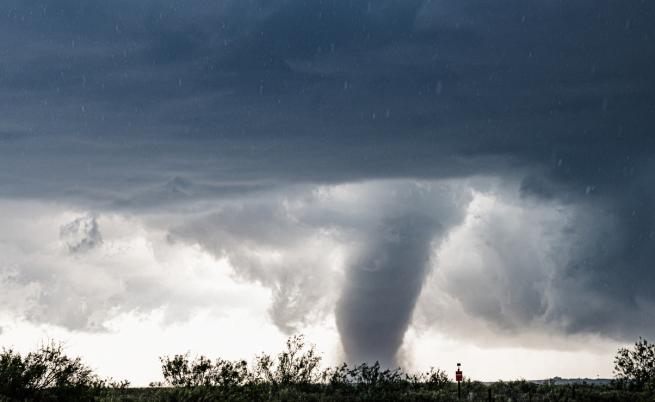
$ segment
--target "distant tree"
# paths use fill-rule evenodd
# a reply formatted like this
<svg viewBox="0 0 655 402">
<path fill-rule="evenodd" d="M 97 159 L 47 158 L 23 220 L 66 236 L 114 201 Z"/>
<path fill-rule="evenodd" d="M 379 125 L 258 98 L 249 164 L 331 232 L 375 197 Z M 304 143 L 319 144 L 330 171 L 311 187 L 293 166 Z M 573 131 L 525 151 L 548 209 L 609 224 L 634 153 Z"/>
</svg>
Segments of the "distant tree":
<svg viewBox="0 0 655 402">
<path fill-rule="evenodd" d="M 655 387 L 655 344 L 649 344 L 647 340 L 640 337 L 632 349 L 623 348 L 619 349 L 614 361 L 615 365 L 614 369 L 617 379 L 638 390 L 643 390 L 646 386 Z"/>
</svg>

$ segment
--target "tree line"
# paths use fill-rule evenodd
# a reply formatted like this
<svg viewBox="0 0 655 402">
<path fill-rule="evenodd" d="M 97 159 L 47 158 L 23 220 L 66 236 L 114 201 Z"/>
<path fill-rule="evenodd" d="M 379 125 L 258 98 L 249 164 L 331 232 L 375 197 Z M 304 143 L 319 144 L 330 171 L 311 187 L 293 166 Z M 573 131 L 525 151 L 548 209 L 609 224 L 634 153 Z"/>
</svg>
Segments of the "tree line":
<svg viewBox="0 0 655 402">
<path fill-rule="evenodd" d="M 377 364 L 343 365 L 322 369 L 320 356 L 313 345 L 308 345 L 300 334 L 289 338 L 283 351 L 275 355 L 259 354 L 251 365 L 244 360 L 231 361 L 220 358 L 213 360 L 204 356 L 192 358 L 188 353 L 161 357 L 162 380 L 151 383 L 148 388 L 131 388 L 129 382 L 101 378 L 78 358 L 67 357 L 61 344 L 49 342 L 24 356 L 12 349 L 3 349 L 0 355 L 0 401 L 207 401 L 211 400 L 244 401 L 457 401 L 456 386 L 443 370 L 433 368 L 426 372 L 408 373 L 400 369 L 386 369 Z M 615 378 L 610 384 L 601 386 L 583 383 L 563 385 L 553 383 L 537 384 L 525 381 L 498 382 L 488 385 L 465 378 L 462 399 L 480 401 L 655 401 L 655 346 L 641 337 L 632 347 L 619 349 L 614 359 Z"/>
</svg>

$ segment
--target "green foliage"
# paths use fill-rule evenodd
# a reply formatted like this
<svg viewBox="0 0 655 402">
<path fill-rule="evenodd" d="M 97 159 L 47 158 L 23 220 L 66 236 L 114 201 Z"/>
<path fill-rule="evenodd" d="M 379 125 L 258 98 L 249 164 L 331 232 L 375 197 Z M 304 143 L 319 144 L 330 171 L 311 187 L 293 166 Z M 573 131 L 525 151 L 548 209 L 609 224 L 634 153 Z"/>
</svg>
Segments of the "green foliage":
<svg viewBox="0 0 655 402">
<path fill-rule="evenodd" d="M 614 361 L 615 366 L 614 370 L 619 384 L 624 385 L 632 389 L 641 390 L 648 388 L 655 391 L 655 344 L 649 344 L 647 340 L 640 337 L 634 346 L 632 350 L 625 348 L 619 349 Z"/>
</svg>

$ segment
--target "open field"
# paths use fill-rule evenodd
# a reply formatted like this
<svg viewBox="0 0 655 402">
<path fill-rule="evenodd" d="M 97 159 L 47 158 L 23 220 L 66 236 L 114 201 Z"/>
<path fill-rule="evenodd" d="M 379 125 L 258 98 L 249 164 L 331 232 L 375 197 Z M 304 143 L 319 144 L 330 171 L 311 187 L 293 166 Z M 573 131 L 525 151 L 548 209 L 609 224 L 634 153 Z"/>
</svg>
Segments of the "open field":
<svg viewBox="0 0 655 402">
<path fill-rule="evenodd" d="M 207 388 L 203 387 L 189 388 L 150 388 L 115 390 L 108 390 L 106 395 L 96 399 L 102 401 L 205 401 L 214 400 L 237 401 L 459 401 L 529 401 L 533 402 L 548 401 L 574 402 L 579 401 L 613 401 L 622 402 L 655 401 L 655 395 L 651 392 L 634 392 L 618 389 L 612 386 L 595 386 L 587 384 L 569 385 L 539 385 L 524 381 L 500 382 L 487 385 L 476 382 L 466 382 L 462 388 L 461 400 L 457 396 L 457 386 L 451 383 L 437 389 L 427 384 L 413 384 L 409 383 L 369 385 L 359 385 L 343 387 L 334 387 L 319 384 L 311 385 L 276 387 L 269 384 L 236 387 L 231 389 Z"/>
</svg>

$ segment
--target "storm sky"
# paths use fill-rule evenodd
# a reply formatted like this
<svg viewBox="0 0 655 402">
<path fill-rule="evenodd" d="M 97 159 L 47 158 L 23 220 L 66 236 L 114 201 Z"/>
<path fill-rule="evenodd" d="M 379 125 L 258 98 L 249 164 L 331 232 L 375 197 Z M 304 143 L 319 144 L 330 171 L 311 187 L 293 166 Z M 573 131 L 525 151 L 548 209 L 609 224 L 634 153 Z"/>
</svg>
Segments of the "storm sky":
<svg viewBox="0 0 655 402">
<path fill-rule="evenodd" d="M 619 345 L 655 335 L 655 29 L 655 2 L 640 0 L 277 0 L 3 0 L 0 5 L 0 344 L 27 348 L 47 336 L 61 336 L 100 370 L 121 377 L 98 349 L 102 342 L 115 350 L 147 349 L 152 362 L 135 361 L 136 382 L 157 378 L 157 355 L 190 351 L 236 358 L 278 348 L 286 335 L 302 332 L 324 347 L 328 361 L 379 361 L 390 366 L 447 368 L 461 357 L 481 379 L 566 375 L 581 376 L 611 375 L 611 356 Z M 536 361 L 518 373 L 512 359 Z M 163 334 L 148 350 L 148 335 Z"/>
</svg>

